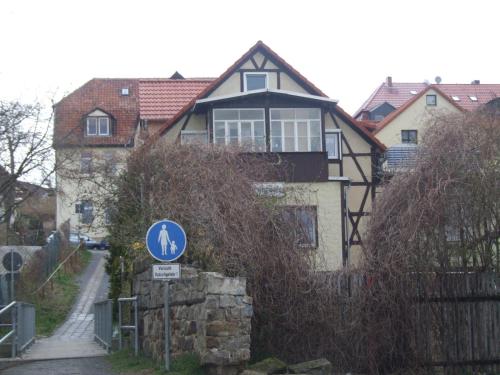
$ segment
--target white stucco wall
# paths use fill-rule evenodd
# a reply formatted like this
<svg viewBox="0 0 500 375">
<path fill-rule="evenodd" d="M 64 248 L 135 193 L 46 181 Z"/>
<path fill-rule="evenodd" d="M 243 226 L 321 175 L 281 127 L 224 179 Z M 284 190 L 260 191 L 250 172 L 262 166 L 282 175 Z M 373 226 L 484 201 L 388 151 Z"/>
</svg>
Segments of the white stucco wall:
<svg viewBox="0 0 500 375">
<path fill-rule="evenodd" d="M 418 141 L 420 141 L 422 136 L 425 131 L 425 127 L 430 119 L 435 115 L 442 115 L 452 113 L 460 113 L 460 111 L 446 99 L 435 90 L 429 88 L 429 91 L 419 98 L 379 131 L 375 135 L 378 139 L 388 147 L 402 143 L 401 138 L 401 130 L 417 130 Z M 426 106 L 426 95 L 437 95 L 437 102 L 436 106 Z"/>
</svg>

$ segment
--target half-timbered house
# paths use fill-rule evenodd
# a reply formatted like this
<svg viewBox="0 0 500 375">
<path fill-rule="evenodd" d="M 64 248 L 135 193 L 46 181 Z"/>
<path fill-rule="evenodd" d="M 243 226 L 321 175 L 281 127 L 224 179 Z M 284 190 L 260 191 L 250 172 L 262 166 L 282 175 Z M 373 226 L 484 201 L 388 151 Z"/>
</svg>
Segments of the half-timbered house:
<svg viewBox="0 0 500 375">
<path fill-rule="evenodd" d="M 384 151 L 384 146 L 339 107 L 337 101 L 330 98 L 266 45 L 260 41 L 196 96 L 159 130 L 159 134 L 165 142 L 201 142 L 226 145 L 239 145 L 249 152 L 262 153 L 271 153 L 284 160 L 294 170 L 286 175 L 286 181 L 280 181 L 286 190 L 287 186 L 300 186 L 303 193 L 301 207 L 293 207 L 297 216 L 302 221 L 308 235 L 304 244 L 318 252 L 324 262 L 321 268 L 334 269 L 354 263 L 359 256 L 362 236 L 375 194 L 377 181 L 375 171 L 380 153 Z"/>
</svg>

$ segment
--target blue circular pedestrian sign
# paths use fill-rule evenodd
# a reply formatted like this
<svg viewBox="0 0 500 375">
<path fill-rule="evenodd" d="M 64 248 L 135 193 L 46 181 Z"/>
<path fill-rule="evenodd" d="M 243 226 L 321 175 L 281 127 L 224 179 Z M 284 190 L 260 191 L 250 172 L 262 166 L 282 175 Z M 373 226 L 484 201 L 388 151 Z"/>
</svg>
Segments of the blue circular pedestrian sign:
<svg viewBox="0 0 500 375">
<path fill-rule="evenodd" d="M 168 220 L 161 220 L 151 225 L 147 232 L 146 239 L 146 246 L 151 255 L 157 260 L 165 262 L 170 262 L 175 260 L 182 256 L 186 248 L 187 242 L 186 235 L 182 227 L 176 222 Z"/>
</svg>

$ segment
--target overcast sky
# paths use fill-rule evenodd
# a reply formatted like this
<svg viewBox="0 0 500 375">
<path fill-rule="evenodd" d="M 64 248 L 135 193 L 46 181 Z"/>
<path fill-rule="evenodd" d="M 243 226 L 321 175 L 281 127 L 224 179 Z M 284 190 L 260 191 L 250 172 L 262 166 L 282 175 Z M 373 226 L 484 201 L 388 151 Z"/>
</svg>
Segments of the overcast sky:
<svg viewBox="0 0 500 375">
<path fill-rule="evenodd" d="M 0 7 L 0 33 L 2 41 L 0 64 L 0 99 L 45 100 L 49 97 L 59 98 L 94 77 L 168 77 L 177 70 L 186 77 L 218 76 L 258 40 L 262 40 L 328 95 L 339 100 L 342 107 L 352 114 L 378 85 L 390 74 L 394 81 L 418 82 L 431 81 L 439 74 L 445 83 L 469 83 L 474 79 L 480 79 L 482 83 L 500 83 L 499 1 L 426 0 L 328 1 L 259 1 L 209 1 L 87 0 L 45 1 L 2 0 Z"/>
</svg>

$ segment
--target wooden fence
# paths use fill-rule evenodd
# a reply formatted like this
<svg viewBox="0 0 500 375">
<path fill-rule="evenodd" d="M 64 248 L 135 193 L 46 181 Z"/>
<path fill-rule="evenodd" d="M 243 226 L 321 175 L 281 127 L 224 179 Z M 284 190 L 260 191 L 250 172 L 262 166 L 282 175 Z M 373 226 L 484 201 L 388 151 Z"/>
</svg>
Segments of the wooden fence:
<svg viewBox="0 0 500 375">
<path fill-rule="evenodd" d="M 442 366 L 450 373 L 456 373 L 457 368 L 470 368 L 471 372 L 483 371 L 496 374 L 500 373 L 500 286 L 498 274 L 493 273 L 449 273 L 435 277 L 431 291 L 427 282 L 427 291 L 417 290 L 419 296 L 414 306 L 416 325 L 415 344 L 423 358 L 423 362 L 430 366 Z"/>
</svg>

